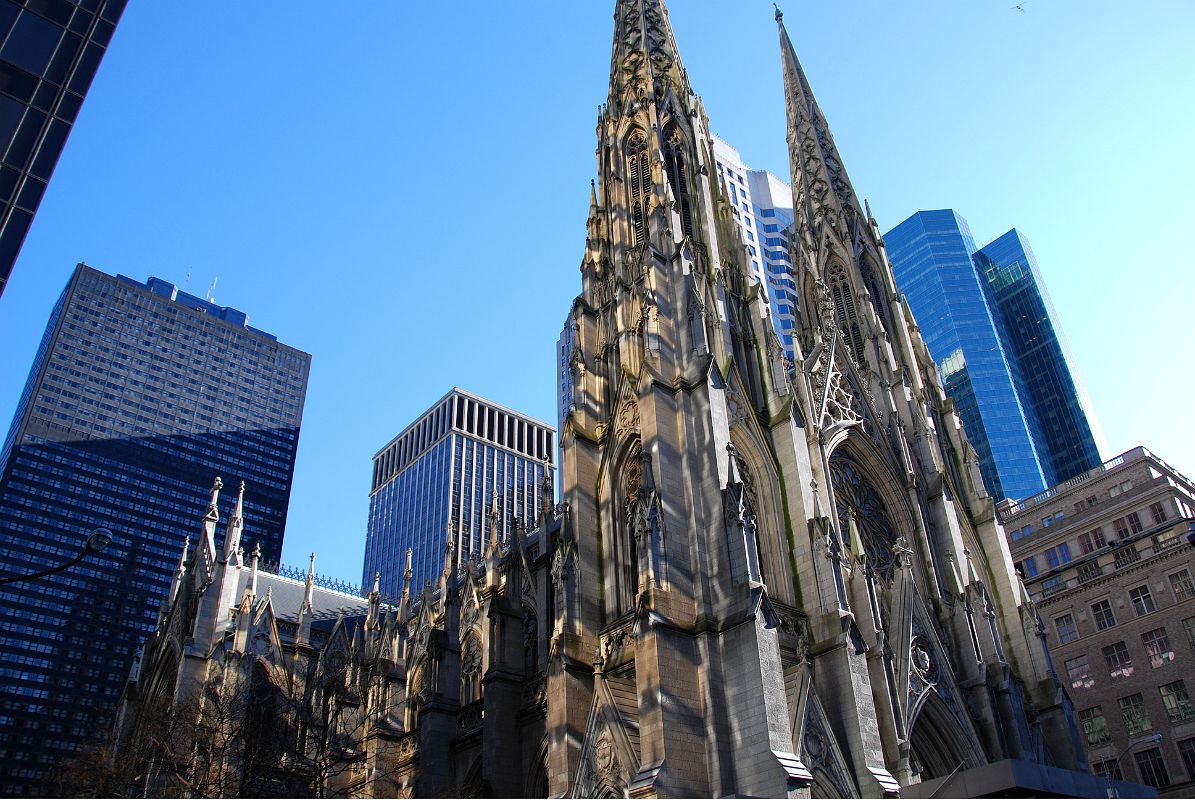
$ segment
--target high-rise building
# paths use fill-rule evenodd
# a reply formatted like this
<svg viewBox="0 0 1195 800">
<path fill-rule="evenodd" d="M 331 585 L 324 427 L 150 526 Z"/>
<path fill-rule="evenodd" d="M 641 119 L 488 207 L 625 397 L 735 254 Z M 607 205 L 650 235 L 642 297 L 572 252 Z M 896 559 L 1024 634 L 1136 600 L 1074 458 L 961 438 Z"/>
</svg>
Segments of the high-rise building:
<svg viewBox="0 0 1195 800">
<path fill-rule="evenodd" d="M 1195 483 L 1147 449 L 1139 446 L 1039 494 L 1016 503 L 999 504 L 999 515 L 1011 541 L 1011 555 L 1024 574 L 1026 588 L 1042 617 L 1053 660 L 1074 701 L 1092 769 L 1101 776 L 1133 780 L 1156 787 L 1162 796 L 1191 797 L 1195 786 L 1195 549 L 1188 540 L 1195 518 Z"/>
<path fill-rule="evenodd" d="M 984 280 L 1005 353 L 1010 355 L 1019 368 L 1018 391 L 1028 395 L 1036 422 L 1039 455 L 1045 460 L 1043 471 L 1050 485 L 1061 483 L 1100 464 L 1098 424 L 1077 371 L 1071 368 L 1072 359 L 1032 250 L 1023 235 L 1014 228 L 977 251 L 973 259 Z"/>
<path fill-rule="evenodd" d="M 412 553 L 410 586 L 418 591 L 443 571 L 446 546 L 451 544 L 456 565 L 480 554 L 493 534 L 503 543 L 508 542 L 515 518 L 532 526 L 544 500 L 544 478 L 555 472 L 555 430 L 547 424 L 455 387 L 374 456 L 362 585 L 371 585 L 376 575 L 381 574 L 381 593 L 396 597 L 402 586 L 408 548 Z"/>
<path fill-rule="evenodd" d="M 42 0 L 30 3 L 0 0 L 0 197 L 0 290 L 2 294 L 37 208 L 85 96 L 125 6 L 127 0 Z"/>
<path fill-rule="evenodd" d="M 750 267 L 754 278 L 762 287 L 769 306 L 773 325 L 789 358 L 794 356 L 793 339 L 799 311 L 799 304 L 790 255 L 790 239 L 793 221 L 792 192 L 788 183 L 766 171 L 752 169 L 744 163 L 738 150 L 716 136 L 712 137 L 718 174 L 728 194 L 732 218 L 739 227 L 750 258 Z"/>
<path fill-rule="evenodd" d="M 1027 242 L 1014 230 L 981 249 L 976 247 L 966 220 L 953 210 L 917 212 L 883 236 L 899 287 L 906 298 L 979 458 L 985 484 L 994 498 L 1020 499 L 1031 495 L 1099 464 L 1099 456 L 1078 383 L 1068 363 L 1054 313 Z"/>
<path fill-rule="evenodd" d="M 115 540 L 106 551 L 61 574 L 4 586 L 0 594 L 0 751 L 0 792 L 25 793 L 45 768 L 107 725 L 139 641 L 153 629 L 161 594 L 170 584 L 196 496 L 206 492 L 214 474 L 252 488 L 243 512 L 246 542 L 260 544 L 265 560 L 279 560 L 311 357 L 248 325 L 246 314 L 187 294 L 155 277 L 144 283 L 79 265 L 53 310 L 3 449 L 0 477 L 0 568 L 6 578 L 59 564 L 78 551 L 88 532 L 100 526 L 112 531 Z"/>
</svg>

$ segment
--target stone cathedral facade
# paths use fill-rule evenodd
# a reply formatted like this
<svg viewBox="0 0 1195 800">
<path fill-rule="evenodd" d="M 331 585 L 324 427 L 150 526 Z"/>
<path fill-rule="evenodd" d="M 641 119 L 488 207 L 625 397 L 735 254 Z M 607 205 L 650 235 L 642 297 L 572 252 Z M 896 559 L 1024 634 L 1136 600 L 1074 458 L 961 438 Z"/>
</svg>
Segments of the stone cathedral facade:
<svg viewBox="0 0 1195 800">
<path fill-rule="evenodd" d="M 551 794 L 656 796 L 885 796 L 914 783 L 1007 759 L 1086 770 L 1067 697 L 1053 671 L 1036 615 L 1025 596 L 971 450 L 913 319 L 898 294 L 878 229 L 852 185 L 778 13 L 795 215 L 793 256 L 802 308 L 794 364 L 784 358 L 732 216 L 732 204 L 717 181 L 708 120 L 686 77 L 662 0 L 620 0 L 617 4 L 609 97 L 597 123 L 599 184 L 592 195 L 580 294 L 572 307 L 574 404 L 561 430 L 563 491 L 573 562 L 569 600 L 557 610 L 548 671 L 548 776 Z"/>
<path fill-rule="evenodd" d="M 200 548 L 179 565 L 187 591 L 174 591 L 130 687 L 129 698 L 143 705 L 155 695 L 216 697 L 233 673 L 298 705 L 275 720 L 300 745 L 287 763 L 310 760 L 311 726 L 301 723 L 304 705 L 346 709 L 340 748 L 361 795 L 894 797 L 946 792 L 978 790 L 1092 794 L 1070 703 L 1049 659 L 1040 620 L 1017 576 L 971 448 L 893 277 L 876 224 L 856 195 L 780 18 L 801 312 L 794 362 L 784 356 L 714 167 L 709 123 L 683 69 L 662 0 L 617 0 L 609 98 L 598 119 L 598 183 L 593 187 L 569 361 L 574 401 L 561 430 L 563 503 L 513 523 L 503 541 L 495 503 L 484 557 L 447 568 L 433 586 L 408 587 L 393 606 L 372 596 L 355 607 L 294 581 L 260 577 L 233 545 L 218 556 L 210 511 Z M 240 781 L 249 767 L 229 763 Z"/>
</svg>

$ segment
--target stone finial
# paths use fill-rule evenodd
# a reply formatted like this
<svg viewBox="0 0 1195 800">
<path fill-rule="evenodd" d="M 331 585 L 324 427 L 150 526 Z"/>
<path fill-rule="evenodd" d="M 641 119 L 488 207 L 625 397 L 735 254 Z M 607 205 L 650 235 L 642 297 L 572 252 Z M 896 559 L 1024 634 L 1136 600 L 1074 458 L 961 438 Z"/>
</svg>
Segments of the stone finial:
<svg viewBox="0 0 1195 800">
<path fill-rule="evenodd" d="M 209 507 L 210 510 L 216 510 L 218 505 L 219 494 L 223 487 L 223 483 L 220 477 L 218 475 L 214 480 L 211 492 Z"/>
<path fill-rule="evenodd" d="M 249 592 L 252 597 L 257 597 L 257 587 L 258 567 L 261 554 L 260 543 L 256 543 L 253 551 L 251 555 L 250 568 L 250 573 Z"/>
</svg>

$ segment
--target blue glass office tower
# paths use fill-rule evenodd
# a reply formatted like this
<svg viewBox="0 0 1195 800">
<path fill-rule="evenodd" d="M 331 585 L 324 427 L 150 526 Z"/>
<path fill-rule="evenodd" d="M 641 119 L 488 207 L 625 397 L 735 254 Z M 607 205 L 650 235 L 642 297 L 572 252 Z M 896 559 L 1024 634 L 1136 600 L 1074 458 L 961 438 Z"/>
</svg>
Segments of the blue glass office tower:
<svg viewBox="0 0 1195 800">
<path fill-rule="evenodd" d="M 976 247 L 966 220 L 951 209 L 916 213 L 883 236 L 898 285 L 906 297 L 933 358 L 938 363 L 946 392 L 954 401 L 970 441 L 979 455 L 981 474 L 994 499 L 1024 499 L 1100 463 L 1094 440 L 1053 323 L 1053 315 L 1027 244 L 1014 230 L 982 249 Z"/>
<path fill-rule="evenodd" d="M 1086 394 L 1076 371 L 1068 368 L 1069 357 L 1068 348 L 1031 248 L 1022 235 L 1013 229 L 976 252 L 973 260 L 983 278 L 1004 349 L 1018 368 L 1018 379 L 1023 382 L 1022 396 L 1029 396 L 1036 420 L 1034 429 L 1048 485 L 1053 486 L 1090 469 L 1101 462 L 1092 427 L 1094 415 L 1089 416 Z"/>
<path fill-rule="evenodd" d="M 81 743 L 105 735 L 139 643 L 154 627 L 160 598 L 168 591 L 186 533 L 195 529 L 194 508 L 203 503 L 217 474 L 234 490 L 221 496 L 225 518 L 231 513 L 239 482 L 247 484 L 244 537 L 247 549 L 259 542 L 269 561 L 280 554 L 311 357 L 248 325 L 246 314 L 187 294 L 156 278 L 145 283 L 79 266 L 54 308 L 0 458 L 0 574 L 7 578 L 56 565 L 76 554 L 90 530 L 108 527 L 116 537 L 109 549 L 62 574 L 0 587 L 0 794 L 28 794 L 42 773 Z"/>
<path fill-rule="evenodd" d="M 380 591 L 395 597 L 401 592 L 406 550 L 413 550 L 411 589 L 416 593 L 443 571 L 449 524 L 454 532 L 453 557 L 457 564 L 483 554 L 491 533 L 491 513 L 497 492 L 498 539 L 506 542 L 515 516 L 532 528 L 542 499 L 543 477 L 554 473 L 555 430 L 543 423 L 455 387 L 375 455 L 362 584 L 372 585 L 375 574 L 381 574 Z"/>
<path fill-rule="evenodd" d="M 0 294 L 4 289 L 31 222 L 87 92 L 126 4 L 126 0 L 0 0 Z"/>
</svg>

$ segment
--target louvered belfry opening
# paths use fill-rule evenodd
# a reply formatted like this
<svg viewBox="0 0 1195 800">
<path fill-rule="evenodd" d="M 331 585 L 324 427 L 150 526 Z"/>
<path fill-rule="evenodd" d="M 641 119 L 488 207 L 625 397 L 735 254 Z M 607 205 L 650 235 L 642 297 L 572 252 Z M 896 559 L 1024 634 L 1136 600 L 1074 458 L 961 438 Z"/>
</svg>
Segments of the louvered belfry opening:
<svg viewBox="0 0 1195 800">
<path fill-rule="evenodd" d="M 849 286 L 844 280 L 833 284 L 831 291 L 834 304 L 836 320 L 842 332 L 854 360 L 858 363 L 862 361 L 864 350 L 861 329 L 858 323 L 858 316 L 853 295 Z"/>
<path fill-rule="evenodd" d="M 641 246 L 646 239 L 646 212 L 651 184 L 651 179 L 646 136 L 641 131 L 636 131 L 628 137 L 626 146 L 630 191 L 630 206 L 634 245 Z"/>
<path fill-rule="evenodd" d="M 666 139 L 664 150 L 665 167 L 681 219 L 684 236 L 693 237 L 692 209 L 689 191 L 687 166 L 684 155 L 684 139 L 679 129 L 673 126 Z"/>
</svg>

